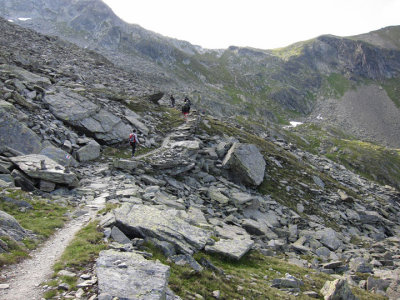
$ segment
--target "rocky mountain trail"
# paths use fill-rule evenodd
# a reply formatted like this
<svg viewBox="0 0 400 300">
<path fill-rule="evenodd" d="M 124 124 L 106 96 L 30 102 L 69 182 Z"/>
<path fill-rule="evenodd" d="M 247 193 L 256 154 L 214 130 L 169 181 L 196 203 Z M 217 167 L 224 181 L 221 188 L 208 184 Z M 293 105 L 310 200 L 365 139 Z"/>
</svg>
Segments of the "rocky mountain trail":
<svg viewBox="0 0 400 300">
<path fill-rule="evenodd" d="M 51 201 L 69 202 L 81 208 L 74 215 L 78 217 L 53 237 L 63 240 L 54 244 L 53 238 L 36 252 L 61 251 L 70 237 L 103 207 L 114 208 L 99 216 L 99 225 L 109 249 L 100 253 L 94 269 L 84 276 L 77 292 L 64 284 L 55 298 L 96 298 L 88 287 L 98 287 L 100 299 L 126 298 L 179 299 L 174 292 L 189 299 L 197 295 L 175 288 L 172 292 L 168 287 L 170 271 L 174 265 L 185 266 L 191 271 L 186 274 L 200 276 L 204 270 L 210 270 L 228 282 L 236 277 L 197 254 L 220 256 L 238 265 L 254 253 L 271 258 L 280 257 L 284 261 L 309 270 L 310 274 L 327 274 L 344 279 L 326 287 L 326 293 L 341 289 L 348 295 L 347 284 L 394 298 L 398 297 L 400 257 L 400 195 L 396 189 L 369 181 L 326 158 L 308 153 L 274 134 L 245 131 L 243 127 L 193 111 L 186 123 L 178 111 L 151 103 L 146 96 L 156 92 L 139 78 L 119 69 L 99 55 L 4 22 L 0 22 L 6 37 L 0 45 L 0 185 L 6 189 L 21 189 L 47 197 Z M 314 280 L 311 291 L 300 290 L 308 278 L 277 273 L 271 278 L 264 274 L 261 280 L 293 297 L 304 292 L 321 295 Z M 127 148 L 127 136 L 132 127 L 137 129 L 144 146 L 153 150 L 131 159 L 118 157 Z M 38 254 L 33 265 L 26 260 L 29 270 L 2 276 L 25 276 L 45 259 Z M 43 271 L 35 270 L 42 279 L 47 278 L 51 265 L 56 260 L 55 255 L 45 263 Z M 149 244 L 159 250 L 166 259 L 164 263 L 154 260 Z M 0 293 L 15 294 L 14 288 L 22 285 L 15 279 Z M 32 278 L 30 286 L 39 298 L 40 289 L 36 287 L 40 280 Z M 115 148 L 109 153 L 105 150 L 110 146 Z M 215 289 L 208 294 L 219 295 Z"/>
</svg>

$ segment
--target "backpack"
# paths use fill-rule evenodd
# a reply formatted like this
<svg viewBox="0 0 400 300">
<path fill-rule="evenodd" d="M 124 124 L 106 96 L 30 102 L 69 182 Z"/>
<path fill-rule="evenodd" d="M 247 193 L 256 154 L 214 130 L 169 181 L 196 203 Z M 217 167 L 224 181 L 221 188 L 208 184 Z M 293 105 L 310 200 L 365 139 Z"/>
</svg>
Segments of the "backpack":
<svg viewBox="0 0 400 300">
<path fill-rule="evenodd" d="M 182 108 L 182 112 L 184 113 L 188 113 L 190 110 L 190 103 L 186 102 L 183 106 Z"/>
<path fill-rule="evenodd" d="M 131 143 L 135 143 L 136 141 L 135 135 L 132 133 L 129 135 L 129 142 Z"/>
</svg>

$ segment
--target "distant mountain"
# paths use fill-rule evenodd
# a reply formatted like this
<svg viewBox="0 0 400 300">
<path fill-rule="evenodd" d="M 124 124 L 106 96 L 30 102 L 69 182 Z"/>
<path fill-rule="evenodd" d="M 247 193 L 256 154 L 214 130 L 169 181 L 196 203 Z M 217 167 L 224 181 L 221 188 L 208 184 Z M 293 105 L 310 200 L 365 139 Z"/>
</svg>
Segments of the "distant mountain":
<svg viewBox="0 0 400 300">
<path fill-rule="evenodd" d="M 393 132 L 399 132 L 400 126 L 395 120 L 400 118 L 400 91 L 399 86 L 400 63 L 399 38 L 400 26 L 386 28 L 366 34 L 347 38 L 325 35 L 280 49 L 264 50 L 231 46 L 227 49 L 209 50 L 146 30 L 137 25 L 127 24 L 119 18 L 101 0 L 0 0 L 0 15 L 17 23 L 44 33 L 54 35 L 101 53 L 115 63 L 133 72 L 155 88 L 168 93 L 174 93 L 179 98 L 187 94 L 198 107 L 216 115 L 254 121 L 287 123 L 291 119 L 327 122 L 357 136 L 400 148 L 400 135 L 393 136 Z M 368 108 L 368 114 L 362 111 L 367 108 L 361 96 L 371 88 L 382 91 L 367 103 L 377 104 Z M 358 110 L 348 110 L 349 103 L 358 103 Z M 368 115 L 374 116 L 373 127 Z M 389 119 L 386 111 L 391 111 Z"/>
</svg>

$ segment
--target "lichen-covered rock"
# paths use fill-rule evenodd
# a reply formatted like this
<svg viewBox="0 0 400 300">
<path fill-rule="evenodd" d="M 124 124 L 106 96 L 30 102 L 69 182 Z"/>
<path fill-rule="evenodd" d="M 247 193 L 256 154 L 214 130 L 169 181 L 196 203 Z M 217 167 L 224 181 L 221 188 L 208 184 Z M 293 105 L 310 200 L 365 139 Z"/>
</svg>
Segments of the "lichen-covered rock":
<svg viewBox="0 0 400 300">
<path fill-rule="evenodd" d="M 139 254 L 126 252 L 119 252 L 112 250 L 101 251 L 96 263 L 96 268 L 98 280 L 99 296 L 100 299 L 108 296 L 110 300 L 117 296 L 118 299 L 135 300 L 143 299 L 152 300 L 165 299 L 167 289 L 169 274 L 169 266 L 164 265 L 159 262 L 147 260 Z"/>
<path fill-rule="evenodd" d="M 41 150 L 40 153 L 41 154 L 46 156 L 63 166 L 68 166 L 77 167 L 79 164 L 70 154 L 63 150 L 55 147 L 50 146 Z"/>
<path fill-rule="evenodd" d="M 123 229 L 124 233 L 131 237 L 133 236 L 145 238 L 148 237 L 155 238 L 162 241 L 167 241 L 175 246 L 177 252 L 185 254 L 192 254 L 197 251 L 203 249 L 211 235 L 210 231 L 194 226 L 190 224 L 179 216 L 179 210 L 169 208 L 167 209 L 162 209 L 153 206 L 139 205 L 134 205 L 126 203 L 114 211 L 116 219 L 117 225 Z"/>
<path fill-rule="evenodd" d="M 26 237 L 32 234 L 27 231 L 23 228 L 20 225 L 16 219 L 12 216 L 3 211 L 0 210 L 0 236 L 6 236 L 16 241 L 20 241 Z"/>
<path fill-rule="evenodd" d="M 230 169 L 233 179 L 242 183 L 250 185 L 257 186 L 261 184 L 264 178 L 266 162 L 265 162 L 264 158 L 256 146 L 252 144 L 248 144 L 234 143 L 226 155 L 223 161 L 223 166 Z"/>
</svg>

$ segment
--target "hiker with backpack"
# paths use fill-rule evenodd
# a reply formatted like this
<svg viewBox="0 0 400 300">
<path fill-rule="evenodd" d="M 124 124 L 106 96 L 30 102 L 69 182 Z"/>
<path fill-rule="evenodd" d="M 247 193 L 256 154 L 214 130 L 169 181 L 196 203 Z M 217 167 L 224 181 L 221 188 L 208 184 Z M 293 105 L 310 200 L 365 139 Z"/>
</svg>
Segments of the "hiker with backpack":
<svg viewBox="0 0 400 300">
<path fill-rule="evenodd" d="M 189 114 L 190 110 L 191 104 L 190 100 L 186 97 L 185 97 L 183 106 L 182 107 L 182 112 L 184 116 L 185 120 L 186 122 L 187 120 L 187 115 Z"/>
<path fill-rule="evenodd" d="M 174 109 L 175 105 L 175 99 L 172 94 L 170 97 L 171 104 L 171 108 L 172 106 Z"/>
<path fill-rule="evenodd" d="M 136 131 L 134 128 L 131 134 L 130 132 L 129 138 L 129 142 L 132 149 L 132 157 L 134 157 L 136 149 L 136 145 L 138 144 L 140 145 L 136 132 Z"/>
</svg>

